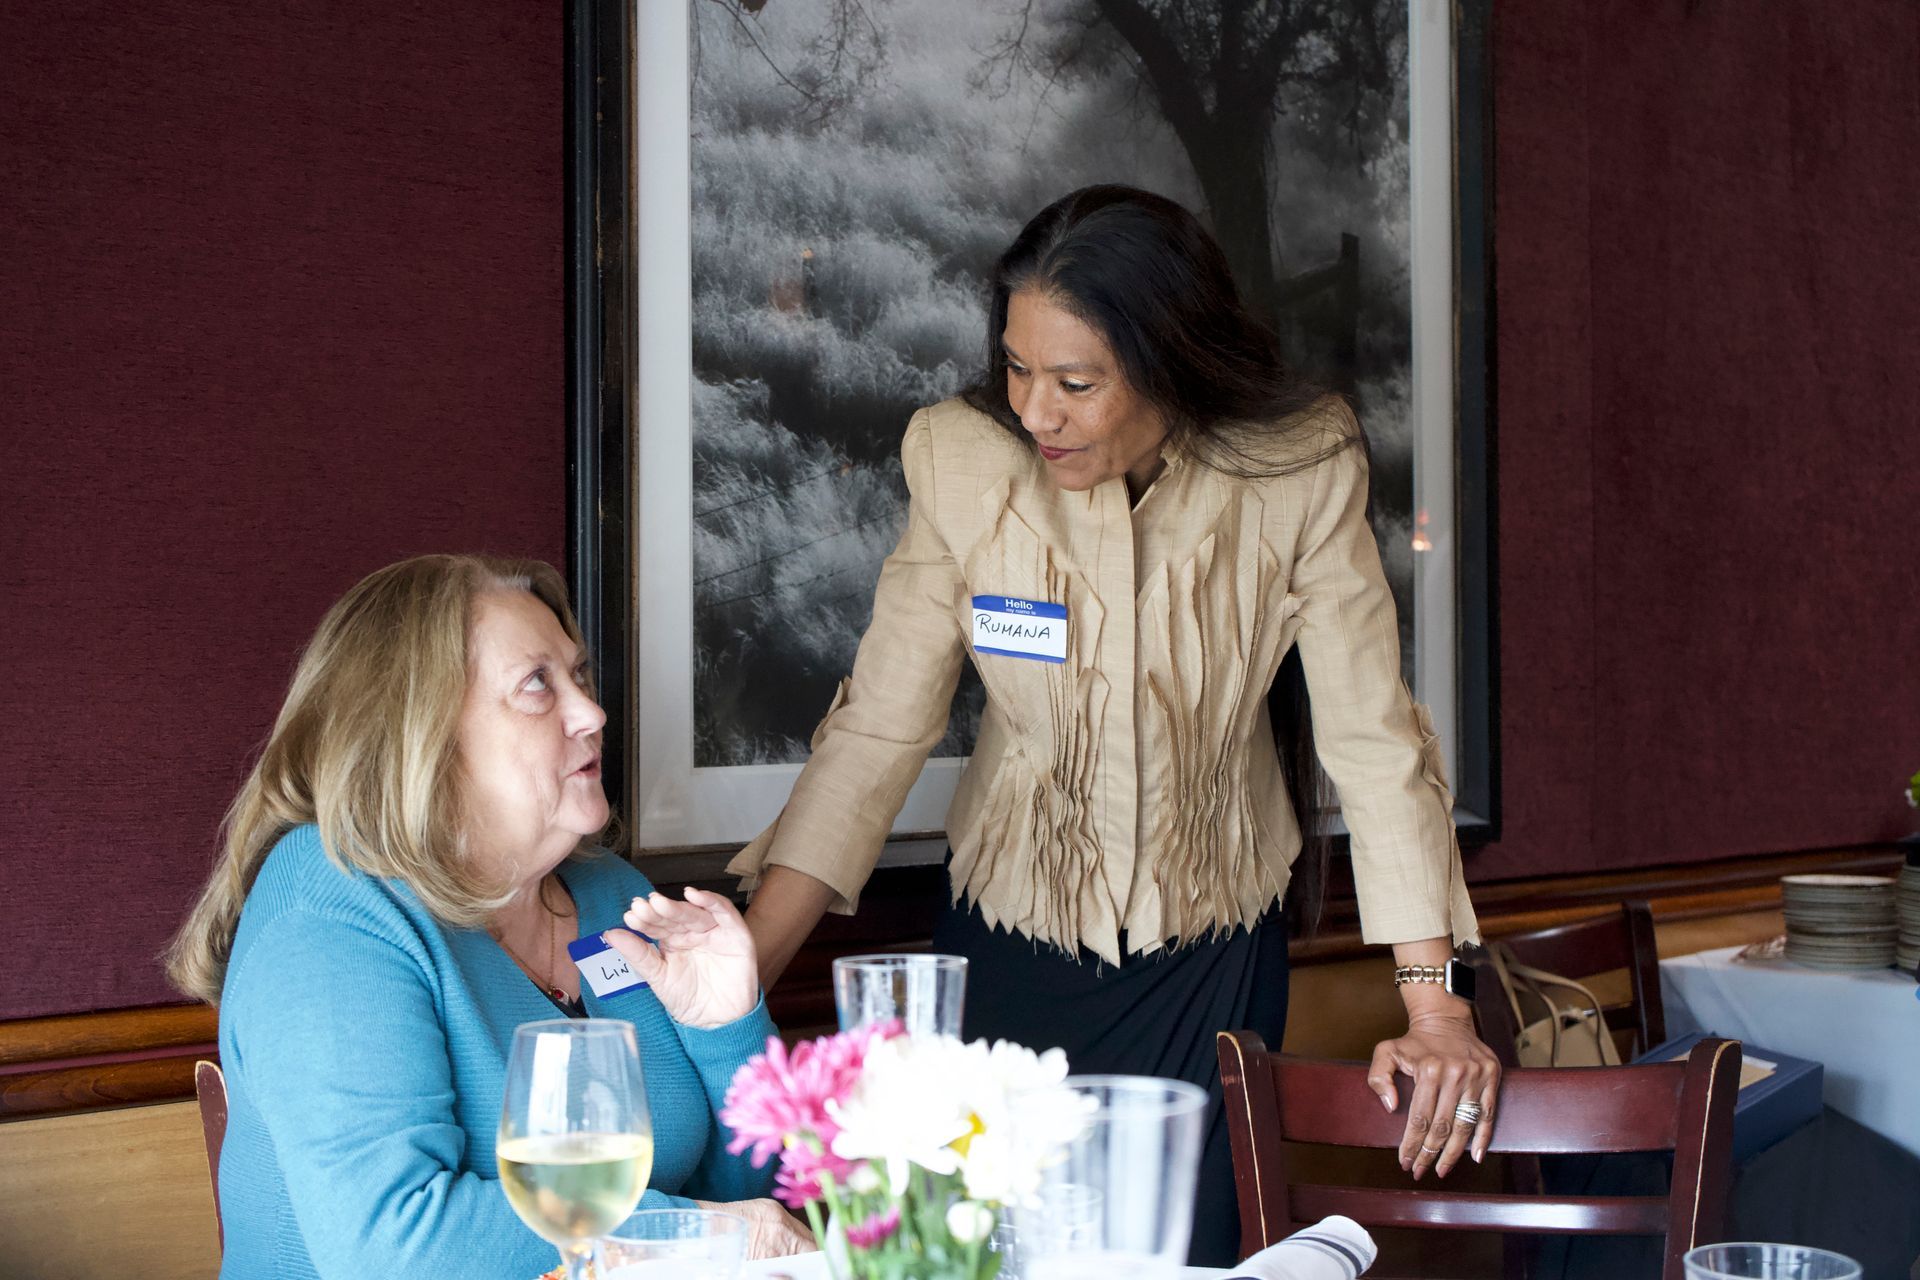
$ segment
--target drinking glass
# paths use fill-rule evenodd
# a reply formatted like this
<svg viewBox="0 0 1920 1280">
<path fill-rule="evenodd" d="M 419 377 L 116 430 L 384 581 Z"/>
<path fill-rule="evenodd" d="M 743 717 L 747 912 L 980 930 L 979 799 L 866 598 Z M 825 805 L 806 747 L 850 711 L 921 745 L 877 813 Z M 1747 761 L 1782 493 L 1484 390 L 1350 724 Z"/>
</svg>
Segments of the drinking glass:
<svg viewBox="0 0 1920 1280">
<path fill-rule="evenodd" d="M 841 1031 L 897 1019 L 910 1035 L 961 1035 L 967 962 L 963 956 L 890 954 L 846 957 L 833 961 L 834 990 Z"/>
<path fill-rule="evenodd" d="M 1002 1258 L 996 1280 L 1026 1280 L 1026 1254 L 1021 1250 L 1022 1231 L 1046 1230 L 1063 1237 L 1062 1244 L 1079 1250 L 1098 1247 L 1101 1197 L 1094 1189 L 1063 1182 L 1043 1186 L 1031 1202 L 1005 1205 L 989 1239 L 989 1248 Z"/>
<path fill-rule="evenodd" d="M 598 1243 L 601 1280 L 736 1280 L 744 1263 L 749 1236 L 749 1223 L 737 1214 L 700 1210 L 664 1209 L 639 1212 L 623 1224 L 620 1235 L 602 1238 Z"/>
<path fill-rule="evenodd" d="M 517 1027 L 509 1061 L 496 1150 L 502 1184 L 510 1204 L 529 1228 L 559 1247 L 570 1280 L 585 1280 L 595 1238 L 610 1232 L 632 1214 L 647 1184 L 653 1156 L 652 1129 L 633 1025 L 623 1021 L 558 1019 Z"/>
<path fill-rule="evenodd" d="M 1687 1280 L 1860 1280 L 1863 1268 L 1850 1257 L 1820 1249 L 1779 1243 L 1743 1242 L 1699 1246 L 1684 1255 L 1683 1263 Z"/>
<path fill-rule="evenodd" d="M 1043 1162 L 1039 1207 L 1081 1196 L 1079 1213 L 1014 1212 L 1015 1260 L 1022 1280 L 1087 1280 L 1115 1275 L 1157 1280 L 1181 1274 L 1190 1243 L 1198 1164 L 1207 1100 L 1205 1091 L 1190 1083 L 1147 1077 L 1113 1076 L 1069 1076 L 1064 1084 L 1085 1101 L 1087 1121 L 1077 1136 Z M 1012 1123 L 1038 1128 L 1059 1123 L 1057 1115 L 1021 1116 L 1036 1105 L 1059 1110 L 1058 1094 L 1014 1101 Z"/>
</svg>

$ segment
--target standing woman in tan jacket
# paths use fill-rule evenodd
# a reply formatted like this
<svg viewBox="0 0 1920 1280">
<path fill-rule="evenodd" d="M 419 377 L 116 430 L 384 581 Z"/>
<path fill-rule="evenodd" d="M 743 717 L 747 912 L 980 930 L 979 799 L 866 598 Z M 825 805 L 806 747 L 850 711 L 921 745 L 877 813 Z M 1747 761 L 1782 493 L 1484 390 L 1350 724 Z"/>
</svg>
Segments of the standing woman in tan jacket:
<svg viewBox="0 0 1920 1280">
<path fill-rule="evenodd" d="M 731 864 L 755 893 L 747 916 L 769 986 L 828 907 L 850 912 L 907 792 L 944 727 L 961 665 L 972 660 L 988 692 L 977 744 L 947 816 L 952 894 L 934 949 L 970 957 L 966 1034 L 1065 1048 L 1074 1070 L 1184 1077 L 1213 1091 L 1192 1260 L 1219 1266 L 1237 1255 L 1235 1198 L 1214 1053 L 1217 1030 L 1249 1027 L 1279 1045 L 1287 1011 L 1287 940 L 1281 905 L 1294 881 L 1296 912 L 1314 913 L 1327 855 L 1325 781 L 1330 777 L 1348 830 L 1365 939 L 1393 946 L 1409 1027 L 1376 1050 L 1370 1082 L 1388 1110 L 1409 1107 L 1401 1162 L 1416 1178 L 1487 1150 L 1499 1067 L 1473 1030 L 1470 1005 L 1439 982 L 1457 943 L 1475 938 L 1437 745 L 1401 678 L 1396 616 L 1367 518 L 1367 449 L 1351 410 L 1288 373 L 1273 334 L 1241 304 L 1220 248 L 1186 209 L 1144 191 L 1107 185 L 1074 192 L 1040 212 L 998 262 L 988 327 L 988 376 L 964 397 L 916 413 L 901 446 L 911 501 L 908 528 L 880 575 L 870 626 L 781 817 Z M 1397 1097 L 1395 1069 L 1415 1079 L 1411 1098 Z"/>
</svg>

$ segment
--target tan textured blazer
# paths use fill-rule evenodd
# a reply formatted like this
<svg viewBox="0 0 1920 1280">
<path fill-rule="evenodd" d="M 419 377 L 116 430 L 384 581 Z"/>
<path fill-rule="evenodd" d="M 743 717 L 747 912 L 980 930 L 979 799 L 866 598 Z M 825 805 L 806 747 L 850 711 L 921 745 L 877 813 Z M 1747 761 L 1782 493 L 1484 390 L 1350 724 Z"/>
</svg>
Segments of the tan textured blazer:
<svg viewBox="0 0 1920 1280">
<path fill-rule="evenodd" d="M 1080 944 L 1117 963 L 1121 929 L 1139 954 L 1251 923 L 1282 895 L 1301 844 L 1280 771 L 1264 701 L 1282 656 L 1297 643 L 1308 679 L 1319 756 L 1336 786 L 1349 832 L 1365 939 L 1377 943 L 1478 935 L 1460 870 L 1441 758 L 1429 722 L 1401 680 L 1396 615 L 1366 517 L 1366 461 L 1354 447 L 1290 477 L 1239 480 L 1174 454 L 1135 507 L 1121 477 L 1079 494 L 1057 488 L 1032 446 L 956 399 L 916 413 L 900 449 L 911 498 L 908 527 L 880 573 L 871 622 L 780 818 L 729 864 L 751 890 L 767 865 L 787 865 L 830 884 L 850 912 L 909 789 L 943 731 L 962 662 L 971 657 L 988 691 L 978 741 L 948 812 L 952 883 L 989 921 L 1070 950 Z M 1068 606 L 1067 660 L 1061 664 L 972 652 L 974 594 L 1052 601 Z M 1344 404 L 1326 401 L 1330 429 L 1358 430 Z"/>
</svg>

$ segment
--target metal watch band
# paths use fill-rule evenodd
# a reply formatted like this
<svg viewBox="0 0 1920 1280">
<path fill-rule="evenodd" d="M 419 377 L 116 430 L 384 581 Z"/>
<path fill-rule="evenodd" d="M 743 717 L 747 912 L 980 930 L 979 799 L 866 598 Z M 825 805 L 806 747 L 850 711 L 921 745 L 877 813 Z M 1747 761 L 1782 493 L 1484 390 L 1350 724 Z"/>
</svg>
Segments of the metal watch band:
<svg viewBox="0 0 1920 1280">
<path fill-rule="evenodd" d="M 1443 966 L 1421 965 L 1396 966 L 1394 980 L 1396 987 L 1411 983 L 1440 985 L 1450 994 L 1472 1002 L 1475 994 L 1475 976 L 1472 966 L 1456 958 L 1450 960 Z"/>
</svg>

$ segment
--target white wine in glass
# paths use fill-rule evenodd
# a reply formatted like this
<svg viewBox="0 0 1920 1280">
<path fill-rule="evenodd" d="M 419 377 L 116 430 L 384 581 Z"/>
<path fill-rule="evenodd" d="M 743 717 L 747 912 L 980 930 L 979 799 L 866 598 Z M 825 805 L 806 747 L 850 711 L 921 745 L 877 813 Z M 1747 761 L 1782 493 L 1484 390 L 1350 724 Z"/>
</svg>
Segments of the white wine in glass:
<svg viewBox="0 0 1920 1280">
<path fill-rule="evenodd" d="M 641 1064 L 632 1025 L 623 1021 L 562 1019 L 519 1026 L 508 1065 L 496 1154 L 506 1198 L 526 1225 L 559 1248 L 571 1280 L 583 1280 L 595 1239 L 612 1231 L 634 1212 L 651 1172 L 653 1144 Z"/>
<path fill-rule="evenodd" d="M 645 1188 L 652 1160 L 652 1141 L 645 1137 L 580 1134 L 554 1137 L 520 1137 L 499 1144 L 498 1163 L 507 1198 L 522 1220 L 539 1234 L 558 1244 L 581 1238 L 592 1239 L 608 1234 L 630 1216 Z"/>
</svg>

